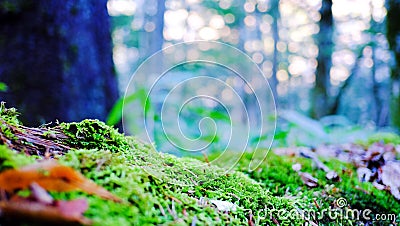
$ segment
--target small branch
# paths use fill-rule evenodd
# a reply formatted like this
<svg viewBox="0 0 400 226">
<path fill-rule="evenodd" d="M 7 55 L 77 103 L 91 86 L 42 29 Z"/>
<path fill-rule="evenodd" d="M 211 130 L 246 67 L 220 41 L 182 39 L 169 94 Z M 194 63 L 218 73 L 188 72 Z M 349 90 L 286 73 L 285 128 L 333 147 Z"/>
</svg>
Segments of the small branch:
<svg viewBox="0 0 400 226">
<path fill-rule="evenodd" d="M 2 125 L 0 128 L 0 143 L 1 143 L 16 151 L 23 152 L 30 155 L 37 155 L 43 157 L 53 157 L 56 155 L 61 155 L 65 153 L 71 149 L 67 146 L 61 143 L 64 140 L 69 139 L 60 129 L 56 128 L 34 128 L 22 126 L 12 125 L 2 118 L 0 118 L 0 122 Z"/>
</svg>

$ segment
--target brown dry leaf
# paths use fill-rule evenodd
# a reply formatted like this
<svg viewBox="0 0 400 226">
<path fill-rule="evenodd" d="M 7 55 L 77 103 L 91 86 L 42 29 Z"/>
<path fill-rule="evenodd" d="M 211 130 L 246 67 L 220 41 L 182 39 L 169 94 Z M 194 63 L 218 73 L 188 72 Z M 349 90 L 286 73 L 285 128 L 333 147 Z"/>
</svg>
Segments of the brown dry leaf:
<svg viewBox="0 0 400 226">
<path fill-rule="evenodd" d="M 8 192 L 12 192 L 18 189 L 27 189 L 32 183 L 36 183 L 46 190 L 51 191 L 64 192 L 76 190 L 81 190 L 89 194 L 94 194 L 106 199 L 117 201 L 122 201 L 105 189 L 86 178 L 81 174 L 72 168 L 58 164 L 55 160 L 46 160 L 41 162 L 22 167 L 19 169 L 12 169 L 4 171 L 0 174 L 0 188 Z"/>
<path fill-rule="evenodd" d="M 11 220 L 15 223 L 15 221 L 22 220 L 25 222 L 34 222 L 43 224 L 60 225 L 88 225 L 92 224 L 91 220 L 86 218 L 81 214 L 89 207 L 86 200 L 58 201 L 55 205 L 48 205 L 43 203 L 37 202 L 32 202 L 21 198 L 8 201 L 0 201 L 0 208 L 3 218 Z"/>
<path fill-rule="evenodd" d="M 340 178 L 336 172 L 332 170 L 331 170 L 320 160 L 319 159 L 316 153 L 311 151 L 311 150 L 306 148 L 302 148 L 300 151 L 300 155 L 306 157 L 306 158 L 310 158 L 317 167 L 318 169 L 322 169 L 326 174 L 326 178 L 329 180 L 335 181 L 339 181 L 340 179 Z"/>
<path fill-rule="evenodd" d="M 28 197 L 22 197 L 14 194 L 9 200 L 0 201 L 0 217 L 5 219 L 6 221 L 10 221 L 14 223 L 21 221 L 20 223 L 33 222 L 44 224 L 70 225 L 85 224 L 91 224 L 91 221 L 82 215 L 88 208 L 88 202 L 84 199 L 78 199 L 69 201 L 55 200 L 41 187 L 37 183 L 33 183 L 30 185 L 31 195 Z"/>
<path fill-rule="evenodd" d="M 318 185 L 318 179 L 314 178 L 311 174 L 304 172 L 298 172 L 298 173 L 300 176 L 305 185 L 307 185 L 309 187 L 314 188 L 312 187 L 317 187 Z"/>
</svg>

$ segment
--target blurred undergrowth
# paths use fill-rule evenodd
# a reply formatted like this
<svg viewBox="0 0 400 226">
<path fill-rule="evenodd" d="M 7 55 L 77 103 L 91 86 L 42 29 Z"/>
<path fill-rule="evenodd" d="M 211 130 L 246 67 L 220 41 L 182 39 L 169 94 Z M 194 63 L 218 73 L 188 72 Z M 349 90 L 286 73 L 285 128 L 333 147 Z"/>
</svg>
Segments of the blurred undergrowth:
<svg viewBox="0 0 400 226">
<path fill-rule="evenodd" d="M 339 144 L 353 142 L 359 143 L 394 140 L 399 137 L 394 128 L 387 127 L 383 128 L 378 128 L 371 124 L 363 126 L 355 124 L 344 116 L 338 115 L 325 116 L 319 120 L 316 120 L 292 110 L 280 110 L 277 117 L 273 115 L 267 115 L 263 118 L 269 123 L 276 123 L 276 129 L 273 138 L 273 147 L 298 146 L 317 146 L 323 144 Z M 136 114 L 132 117 L 138 117 L 143 119 L 144 115 L 151 115 L 154 122 L 154 126 L 150 132 L 158 148 L 162 148 L 168 141 L 162 128 L 161 116 L 155 110 L 160 107 L 155 104 L 146 93 L 145 89 L 139 89 L 130 95 L 120 99 L 113 107 L 108 116 L 106 123 L 109 125 L 115 125 L 121 122 L 123 114 L 124 106 L 134 105 Z M 187 133 L 189 137 L 199 138 L 200 141 L 213 143 L 211 152 L 217 152 L 224 147 L 223 140 L 220 133 L 213 133 L 209 131 L 200 131 L 198 121 L 192 118 L 210 118 L 215 121 L 218 129 L 223 130 L 227 128 L 231 125 L 231 119 L 228 113 L 218 108 L 192 107 L 188 107 L 186 113 L 179 116 L 180 123 Z M 262 144 L 270 138 L 271 130 L 265 133 L 260 135 L 250 133 L 249 146 L 253 147 L 257 144 Z M 137 128 L 133 125 L 132 121 L 126 120 L 128 130 L 124 131 L 129 134 L 138 135 L 144 128 Z M 167 135 L 179 144 L 179 139 L 172 134 Z"/>
</svg>

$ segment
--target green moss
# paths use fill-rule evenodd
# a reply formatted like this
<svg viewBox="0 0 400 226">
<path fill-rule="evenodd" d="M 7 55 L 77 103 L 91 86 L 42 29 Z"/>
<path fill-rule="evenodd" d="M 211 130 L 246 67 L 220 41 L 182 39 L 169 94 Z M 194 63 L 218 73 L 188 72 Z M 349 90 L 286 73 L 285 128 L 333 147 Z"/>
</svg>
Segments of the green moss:
<svg viewBox="0 0 400 226">
<path fill-rule="evenodd" d="M 260 218 L 254 214 L 271 210 L 295 210 L 295 202 L 287 198 L 271 196 L 262 185 L 256 182 L 243 173 L 233 172 L 226 174 L 223 169 L 213 166 L 209 166 L 198 160 L 187 158 L 179 158 L 172 155 L 155 152 L 151 145 L 143 143 L 132 137 L 127 137 L 101 122 L 96 120 L 85 120 L 78 123 L 63 123 L 58 126 L 68 137 L 64 142 L 74 148 L 58 159 L 62 164 L 70 166 L 78 170 L 83 174 L 124 200 L 120 203 L 104 200 L 98 197 L 80 192 L 51 193 L 57 199 L 87 198 L 91 207 L 84 214 L 94 221 L 95 225 L 152 225 L 156 224 L 175 225 L 187 225 L 194 222 L 199 225 L 217 225 L 236 224 L 247 225 L 250 217 L 256 222 L 272 224 L 275 219 L 285 225 L 304 223 L 301 219 L 293 220 L 280 218 L 276 212 L 270 214 L 274 217 Z M 2 167 L 16 167 L 33 162 L 35 158 L 27 157 L 22 153 L 15 153 L 5 148 L 0 150 L 3 156 Z M 211 200 L 227 201 L 235 204 L 237 208 L 228 212 L 219 210 L 212 204 Z M 25 162 L 18 159 L 26 158 Z"/>
<path fill-rule="evenodd" d="M 359 143 L 363 145 L 368 146 L 374 143 L 378 142 L 382 142 L 386 144 L 390 144 L 389 143 L 397 145 L 398 144 L 400 144 L 400 136 L 394 133 L 386 132 L 378 132 L 380 133 L 376 133 L 370 136 L 367 141 L 363 142 L 361 141 L 357 143 Z"/>
<path fill-rule="evenodd" d="M 223 170 L 216 167 L 212 167 L 200 169 L 196 166 L 203 163 L 192 159 L 182 159 L 169 155 L 155 152 L 151 147 L 132 138 L 127 138 L 127 142 L 131 144 L 131 148 L 117 152 L 95 149 L 70 151 L 61 159 L 62 163 L 73 167 L 79 170 L 86 176 L 123 199 L 124 203 L 115 203 L 90 196 L 90 208 L 84 215 L 94 220 L 96 224 L 101 225 L 105 222 L 109 225 L 178 224 L 188 225 L 194 220 L 202 225 L 229 224 L 247 224 L 250 213 L 262 212 L 271 209 L 294 209 L 294 202 L 288 199 L 279 197 L 273 197 L 258 183 L 239 172 L 224 175 L 214 180 L 210 180 L 217 172 Z M 237 210 L 227 213 L 217 210 L 208 200 L 221 200 L 228 201 L 237 205 Z M 280 220 L 275 212 L 274 217 L 286 225 L 293 221 L 286 219 Z M 63 194 L 54 194 L 54 196 L 71 198 L 71 194 L 65 193 Z M 150 174 L 151 169 L 158 169 L 159 174 L 155 175 Z M 261 221 L 265 223 L 272 223 L 270 218 Z M 297 221 L 298 225 L 302 223 L 301 219 Z"/>
<path fill-rule="evenodd" d="M 9 124 L 16 126 L 21 125 L 20 120 L 19 122 L 18 117 L 19 113 L 16 110 L 15 108 L 6 108 L 5 106 L 5 102 L 1 102 L 0 105 L 0 117 L 4 120 Z"/>
<path fill-rule="evenodd" d="M 17 117 L 18 117 L 19 113 L 17 112 L 15 108 L 6 108 L 5 106 L 5 102 L 1 102 L 0 105 L 0 117 L 1 119 L 0 130 L 5 137 L 10 140 L 14 140 L 17 139 L 10 127 L 11 126 L 13 126 L 18 127 L 16 126 L 22 125 L 21 124 Z"/>
<path fill-rule="evenodd" d="M 0 145 L 0 171 L 6 170 L 7 169 L 18 168 L 20 167 L 34 162 L 36 158 L 35 156 L 27 156 L 23 154 L 17 154 L 4 145 Z"/>
<path fill-rule="evenodd" d="M 102 149 L 114 151 L 130 148 L 124 136 L 115 129 L 111 127 L 100 121 L 96 120 L 87 119 L 80 122 L 66 123 L 61 123 L 59 126 L 61 129 L 70 139 L 66 140 L 66 144 L 76 148 L 87 149 Z"/>
<path fill-rule="evenodd" d="M 345 198 L 348 204 L 349 209 L 363 210 L 367 209 L 371 209 L 371 215 L 384 213 L 388 214 L 396 214 L 398 220 L 400 217 L 400 203 L 387 191 L 382 191 L 377 189 L 370 183 L 362 183 L 358 181 L 356 170 L 352 164 L 341 162 L 335 159 L 324 160 L 325 164 L 339 174 L 341 181 L 337 182 L 330 181 L 325 178 L 325 174 L 322 170 L 316 169 L 310 159 L 287 156 L 278 156 L 271 151 L 267 158 L 259 168 L 258 170 L 247 173 L 250 177 L 260 182 L 270 191 L 272 195 L 279 197 L 286 196 L 293 197 L 297 200 L 302 200 L 304 205 L 301 207 L 306 210 L 313 210 L 320 213 L 322 209 L 331 209 L 336 200 L 340 198 Z M 308 172 L 318 179 L 319 186 L 315 188 L 310 188 L 305 185 L 297 174 L 291 167 L 296 163 L 302 164 L 302 172 Z M 324 224 L 338 223 L 345 224 L 357 224 L 356 220 L 331 219 L 326 216 L 318 222 Z M 251 156 L 247 155 L 239 164 L 237 170 L 246 170 Z M 377 222 L 385 224 L 390 222 Z"/>
<path fill-rule="evenodd" d="M 143 143 L 132 137 L 127 137 L 112 128 L 97 120 L 86 120 L 76 123 L 63 123 L 58 126 L 69 138 L 61 141 L 74 148 L 59 159 L 61 163 L 72 167 L 122 199 L 121 203 L 104 200 L 98 197 L 80 192 L 52 193 L 55 198 L 60 199 L 86 198 L 90 205 L 84 216 L 93 220 L 96 225 L 187 225 L 193 223 L 200 225 L 248 225 L 250 217 L 254 223 L 272 225 L 278 222 L 282 225 L 303 225 L 306 221 L 303 217 L 291 218 L 282 213 L 299 213 L 305 210 L 321 211 L 321 209 L 332 209 L 337 198 L 345 198 L 352 209 L 371 209 L 372 213 L 396 213 L 399 219 L 400 205 L 387 191 L 379 191 L 370 184 L 357 182 L 355 169 L 352 165 L 333 160 L 326 161 L 327 166 L 336 171 L 343 180 L 339 182 L 330 182 L 325 179 L 325 173 L 314 168 L 312 162 L 308 159 L 285 156 L 278 156 L 270 152 L 269 156 L 256 171 L 247 172 L 250 156 L 246 154 L 237 166 L 237 170 L 227 173 L 222 169 L 191 158 L 179 158 L 172 155 L 156 152 L 150 144 Z M 18 167 L 33 162 L 35 157 L 27 157 L 22 153 L 15 153 L 0 145 L 0 157 L 1 169 Z M 319 187 L 311 189 L 305 186 L 291 166 L 295 163 L 301 163 L 303 172 L 308 172 L 319 179 Z M 357 224 L 355 220 L 337 218 L 333 219 L 326 216 L 315 222 L 327 225 L 340 224 L 344 225 Z M 226 211 L 219 210 L 210 202 L 213 200 L 226 201 L 236 205 L 236 210 Z"/>
</svg>

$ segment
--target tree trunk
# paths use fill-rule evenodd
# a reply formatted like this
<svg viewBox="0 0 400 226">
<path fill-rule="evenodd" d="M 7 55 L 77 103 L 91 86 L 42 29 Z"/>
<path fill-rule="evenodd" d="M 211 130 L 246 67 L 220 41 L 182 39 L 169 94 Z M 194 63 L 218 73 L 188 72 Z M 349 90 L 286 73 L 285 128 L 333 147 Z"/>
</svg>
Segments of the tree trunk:
<svg viewBox="0 0 400 226">
<path fill-rule="evenodd" d="M 109 19 L 106 8 L 106 0 L 85 0 L 62 1 L 29 0 L 25 1 L 12 1 L 0 5 L 0 81 L 6 83 L 9 89 L 0 99 L 8 102 L 8 106 L 15 106 L 22 115 L 22 122 L 31 125 L 57 120 L 66 121 L 78 121 L 85 118 L 97 118 L 104 121 L 118 95 L 117 82 L 113 67 Z"/>
<path fill-rule="evenodd" d="M 278 82 L 277 78 L 278 64 L 278 60 L 279 52 L 277 48 L 277 44 L 279 40 L 279 31 L 278 22 L 280 18 L 279 3 L 279 1 L 272 1 L 271 4 L 271 14 L 273 18 L 272 27 L 272 34 L 274 42 L 274 47 L 272 63 L 273 66 L 271 80 L 270 78 L 272 92 L 274 96 L 275 100 L 275 104 L 278 105 L 279 103 L 278 99 L 279 99 L 277 92 L 277 88 Z"/>
<path fill-rule="evenodd" d="M 312 116 L 316 118 L 320 118 L 331 113 L 331 109 L 329 97 L 330 76 L 331 60 L 331 56 L 333 49 L 333 40 L 332 42 L 333 28 L 332 4 L 332 0 L 323 0 L 322 5 L 320 10 L 321 18 L 319 25 L 320 29 L 317 38 L 319 53 L 317 59 L 318 63 L 316 75 L 316 79 L 314 91 L 313 96 L 313 101 Z"/>
<path fill-rule="evenodd" d="M 144 22 L 144 27 L 139 33 L 140 42 L 139 40 L 140 57 L 141 57 L 140 61 L 142 62 L 150 56 L 158 51 L 162 49 L 164 39 L 163 38 L 164 20 L 165 4 L 165 0 L 147 0 L 143 2 L 144 12 L 141 12 Z"/>
<path fill-rule="evenodd" d="M 399 118 L 400 110 L 400 22 L 399 24 L 400 18 L 400 0 L 388 0 L 387 26 L 387 37 L 391 49 L 394 53 L 395 59 L 396 64 L 392 68 L 391 72 L 392 90 L 392 99 L 391 114 L 392 124 L 398 128 L 400 128 L 400 116 Z"/>
</svg>

